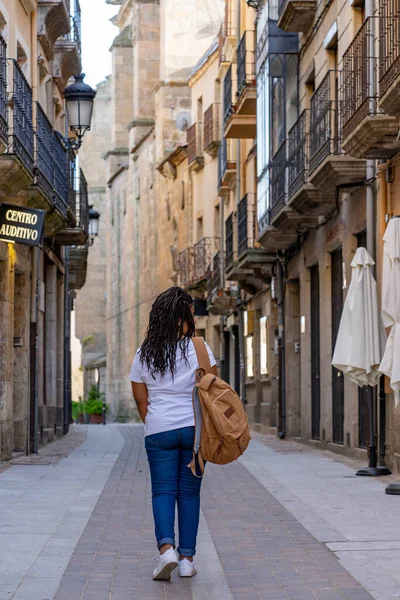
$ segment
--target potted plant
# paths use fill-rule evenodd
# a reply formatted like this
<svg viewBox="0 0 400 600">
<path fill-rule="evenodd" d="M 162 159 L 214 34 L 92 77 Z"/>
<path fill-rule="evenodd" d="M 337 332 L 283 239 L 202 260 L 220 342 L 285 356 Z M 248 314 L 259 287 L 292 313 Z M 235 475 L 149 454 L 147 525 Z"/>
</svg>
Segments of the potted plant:
<svg viewBox="0 0 400 600">
<path fill-rule="evenodd" d="M 78 402 L 72 402 L 72 416 L 75 423 L 83 424 L 84 422 L 84 404 L 81 397 L 80 397 Z"/>
<path fill-rule="evenodd" d="M 87 399 L 85 403 L 85 411 L 89 418 L 89 422 L 92 424 L 102 424 L 103 420 L 103 414 L 104 394 L 99 392 L 96 386 L 94 385 L 90 388 Z"/>
</svg>

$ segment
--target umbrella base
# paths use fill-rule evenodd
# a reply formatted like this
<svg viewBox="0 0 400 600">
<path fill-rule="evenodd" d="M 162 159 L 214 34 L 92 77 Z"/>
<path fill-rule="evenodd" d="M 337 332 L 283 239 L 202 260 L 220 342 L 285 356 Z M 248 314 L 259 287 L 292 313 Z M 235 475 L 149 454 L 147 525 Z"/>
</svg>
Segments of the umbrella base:
<svg viewBox="0 0 400 600">
<path fill-rule="evenodd" d="M 388 468 L 384 467 L 366 467 L 361 469 L 355 474 L 358 476 L 362 476 L 377 477 L 386 476 L 391 474 L 391 472 Z"/>
<path fill-rule="evenodd" d="M 400 483 L 392 483 L 387 486 L 385 490 L 386 494 L 393 495 L 400 495 Z"/>
</svg>

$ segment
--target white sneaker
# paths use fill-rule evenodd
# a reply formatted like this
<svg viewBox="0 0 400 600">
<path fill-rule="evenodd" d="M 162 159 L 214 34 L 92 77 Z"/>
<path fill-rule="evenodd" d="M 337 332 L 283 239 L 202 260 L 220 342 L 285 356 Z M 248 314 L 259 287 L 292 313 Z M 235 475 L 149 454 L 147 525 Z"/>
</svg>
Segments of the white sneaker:
<svg viewBox="0 0 400 600">
<path fill-rule="evenodd" d="M 179 560 L 179 573 L 180 577 L 193 577 L 196 573 L 197 575 L 197 570 L 194 563 L 185 558 L 181 560 Z"/>
<path fill-rule="evenodd" d="M 158 557 L 158 563 L 157 567 L 153 573 L 153 580 L 169 580 L 171 572 L 178 566 L 178 557 L 177 553 L 174 548 L 170 548 L 164 553 Z"/>
</svg>

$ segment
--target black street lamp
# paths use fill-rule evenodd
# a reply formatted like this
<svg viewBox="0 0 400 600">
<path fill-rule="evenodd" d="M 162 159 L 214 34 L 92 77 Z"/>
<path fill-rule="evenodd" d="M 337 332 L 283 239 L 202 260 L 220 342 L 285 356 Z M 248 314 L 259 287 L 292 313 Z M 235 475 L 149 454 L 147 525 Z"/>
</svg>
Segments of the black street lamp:
<svg viewBox="0 0 400 600">
<path fill-rule="evenodd" d="M 89 208 L 89 225 L 88 229 L 89 237 L 89 245 L 92 246 L 94 242 L 95 237 L 97 237 L 99 229 L 99 222 L 100 214 L 97 210 L 93 208 L 92 204 Z"/>
<path fill-rule="evenodd" d="M 64 91 L 69 128 L 76 136 L 76 138 L 69 138 L 64 142 L 68 147 L 74 150 L 79 149 L 82 143 L 82 139 L 86 131 L 90 130 L 94 101 L 96 95 L 96 91 L 92 89 L 89 85 L 82 82 L 86 74 L 82 73 L 74 76 L 75 82 L 67 87 Z"/>
</svg>

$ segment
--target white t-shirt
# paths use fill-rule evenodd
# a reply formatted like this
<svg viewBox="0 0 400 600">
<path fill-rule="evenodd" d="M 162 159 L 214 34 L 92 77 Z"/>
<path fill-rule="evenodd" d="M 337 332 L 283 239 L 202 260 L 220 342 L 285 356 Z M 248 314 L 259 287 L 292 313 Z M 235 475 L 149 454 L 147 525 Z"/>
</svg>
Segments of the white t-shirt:
<svg viewBox="0 0 400 600">
<path fill-rule="evenodd" d="M 182 357 L 182 352 L 179 345 L 177 346 L 176 359 L 176 372 L 173 379 L 170 370 L 162 377 L 156 374 L 154 379 L 146 367 L 140 361 L 140 347 L 135 356 L 130 372 L 130 378 L 133 382 L 146 384 L 148 391 L 148 399 L 149 405 L 145 425 L 145 436 L 194 425 L 194 419 L 192 399 L 192 394 L 195 383 L 195 372 L 199 365 L 193 342 L 190 340 L 188 344 L 187 357 L 188 363 L 187 365 Z M 210 348 L 206 343 L 210 361 L 211 367 L 216 366 L 216 361 Z"/>
</svg>

